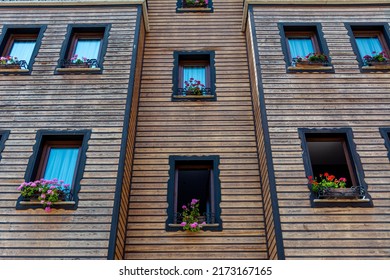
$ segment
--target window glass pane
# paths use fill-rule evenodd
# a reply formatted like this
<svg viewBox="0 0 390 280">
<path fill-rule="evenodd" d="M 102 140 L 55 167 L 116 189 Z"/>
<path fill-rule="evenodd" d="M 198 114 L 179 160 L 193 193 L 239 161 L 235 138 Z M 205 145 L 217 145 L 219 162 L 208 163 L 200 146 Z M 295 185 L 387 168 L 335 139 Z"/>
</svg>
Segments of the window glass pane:
<svg viewBox="0 0 390 280">
<path fill-rule="evenodd" d="M 89 59 L 96 59 L 98 58 L 101 40 L 99 39 L 78 39 L 74 54 L 73 52 L 73 55 L 77 54 L 78 58 L 82 59 L 82 57 L 85 57 Z"/>
<path fill-rule="evenodd" d="M 190 78 L 192 78 L 199 81 L 203 84 L 205 85 L 206 83 L 206 67 L 202 66 L 187 66 L 183 67 L 183 89 L 185 86 L 184 82 L 190 80 Z"/>
<path fill-rule="evenodd" d="M 59 180 L 63 180 L 65 184 L 72 185 L 77 161 L 78 158 L 79 148 L 50 148 L 49 156 L 44 175 L 44 179 L 52 179 L 56 178 Z"/>
<path fill-rule="evenodd" d="M 17 57 L 19 61 L 20 60 L 25 60 L 27 64 L 29 64 L 36 42 L 35 40 L 14 40 L 11 50 L 9 55 L 13 57 Z"/>
<path fill-rule="evenodd" d="M 376 37 L 356 37 L 356 41 L 359 51 L 360 55 L 362 58 L 366 55 L 368 55 L 372 56 L 374 52 L 378 54 L 383 51 L 382 45 L 381 44 L 379 38 L 375 36 Z"/>
<path fill-rule="evenodd" d="M 306 56 L 310 53 L 315 53 L 315 50 L 311 38 L 288 38 L 289 45 L 291 56 L 291 58 L 301 57 L 305 57 Z"/>
</svg>

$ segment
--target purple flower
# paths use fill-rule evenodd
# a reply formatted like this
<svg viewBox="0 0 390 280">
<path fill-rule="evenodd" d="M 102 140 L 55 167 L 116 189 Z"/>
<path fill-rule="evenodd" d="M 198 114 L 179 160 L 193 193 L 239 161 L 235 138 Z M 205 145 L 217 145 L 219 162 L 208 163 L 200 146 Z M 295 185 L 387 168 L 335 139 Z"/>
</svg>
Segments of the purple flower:
<svg viewBox="0 0 390 280">
<path fill-rule="evenodd" d="M 36 183 L 31 183 L 32 188 L 33 187 L 36 187 L 37 186 Z"/>
<path fill-rule="evenodd" d="M 46 197 L 46 195 L 45 194 L 41 194 L 41 199 L 45 199 Z"/>
<path fill-rule="evenodd" d="M 186 226 L 187 223 L 186 222 L 182 222 L 180 225 L 183 227 Z"/>
<path fill-rule="evenodd" d="M 50 186 L 50 190 L 56 189 L 56 187 L 54 186 Z"/>
<path fill-rule="evenodd" d="M 45 212 L 49 213 L 50 211 L 51 213 L 51 208 L 49 207 L 45 207 Z"/>
<path fill-rule="evenodd" d="M 45 200 L 41 200 L 41 204 L 44 204 L 45 202 Z"/>
<path fill-rule="evenodd" d="M 189 226 L 192 228 L 195 228 L 199 225 L 197 224 L 199 223 L 195 222 Z"/>
<path fill-rule="evenodd" d="M 188 209 L 187 208 L 186 205 L 183 205 L 182 208 L 184 210 Z"/>
<path fill-rule="evenodd" d="M 53 203 L 49 201 L 45 204 L 50 205 Z"/>
<path fill-rule="evenodd" d="M 51 194 L 53 191 L 49 189 L 47 192 L 47 194 Z"/>
<path fill-rule="evenodd" d="M 191 204 L 192 205 L 194 205 L 198 203 L 200 201 L 196 199 L 192 199 Z"/>
</svg>

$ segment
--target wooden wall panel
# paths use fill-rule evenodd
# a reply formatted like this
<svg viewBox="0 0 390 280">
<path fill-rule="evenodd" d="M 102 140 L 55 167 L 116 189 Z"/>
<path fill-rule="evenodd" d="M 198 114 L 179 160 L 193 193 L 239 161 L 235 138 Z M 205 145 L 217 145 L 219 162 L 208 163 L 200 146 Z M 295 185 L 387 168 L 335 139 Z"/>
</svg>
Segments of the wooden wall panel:
<svg viewBox="0 0 390 280">
<path fill-rule="evenodd" d="M 133 168 L 125 253 L 125 259 L 264 259 L 268 257 L 267 253 L 262 196 L 260 185 L 259 169 L 245 38 L 245 34 L 240 31 L 240 25 L 242 14 L 242 0 L 214 0 L 214 13 L 175 13 L 176 0 L 149 0 L 149 20 L 151 29 L 146 36 Z M 222 198 L 221 203 L 223 226 L 223 231 L 219 232 L 202 231 L 195 234 L 180 231 L 176 232 L 165 232 L 167 201 L 167 188 L 169 164 L 168 159 L 170 155 L 220 155 L 221 184 Z M 171 102 L 172 86 L 173 53 L 176 50 L 188 51 L 195 50 L 215 50 L 217 102 Z"/>
<path fill-rule="evenodd" d="M 388 73 L 360 73 L 344 22 L 390 22 L 389 6 L 361 7 L 354 6 L 348 7 L 308 7 L 254 6 L 255 25 L 261 67 L 264 92 L 280 210 L 286 259 L 321 258 L 319 259 L 390 258 L 389 224 L 390 194 L 388 187 L 390 183 L 390 165 L 383 139 L 379 132 L 379 127 L 390 126 L 389 95 L 390 81 Z M 317 128 L 352 127 L 358 154 L 361 159 L 369 192 L 373 199 L 375 208 L 311 208 L 300 143 L 297 130 L 301 127 Z M 278 26 L 278 22 L 317 22 L 322 24 L 323 32 L 328 45 L 335 73 L 286 73 Z"/>
<path fill-rule="evenodd" d="M 41 47 L 35 61 L 31 75 L 0 75 L 0 130 L 11 130 L 0 163 L 0 259 L 19 258 L 106 259 L 107 255 L 113 204 L 119 157 L 132 54 L 135 25 L 137 13 L 136 7 L 90 7 L 44 8 L 0 8 L 1 14 L 0 28 L 6 24 L 32 24 L 47 25 Z M 92 129 L 87 156 L 87 160 L 81 186 L 79 206 L 77 210 L 54 210 L 47 215 L 42 209 L 32 210 L 14 210 L 19 193 L 16 189 L 24 179 L 25 170 L 35 142 L 36 131 L 40 129 L 66 130 L 77 129 Z M 55 69 L 68 24 L 94 24 L 97 23 L 112 23 L 107 51 L 104 61 L 104 73 L 97 75 L 54 75 Z"/>
</svg>

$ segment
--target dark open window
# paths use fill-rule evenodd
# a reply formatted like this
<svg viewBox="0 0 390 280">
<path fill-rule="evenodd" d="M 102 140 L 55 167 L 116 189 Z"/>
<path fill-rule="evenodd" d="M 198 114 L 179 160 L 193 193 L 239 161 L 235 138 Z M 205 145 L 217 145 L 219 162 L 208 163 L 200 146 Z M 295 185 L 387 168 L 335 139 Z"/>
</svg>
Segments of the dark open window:
<svg viewBox="0 0 390 280">
<path fill-rule="evenodd" d="M 390 160 L 390 128 L 380 128 L 380 132 L 383 138 L 384 138 L 385 144 L 386 147 L 388 151 L 388 156 Z"/>
<path fill-rule="evenodd" d="M 215 75 L 214 56 L 214 52 L 175 52 L 174 54 L 175 62 L 174 60 L 173 81 L 174 86 L 172 98 L 176 101 L 181 100 L 216 100 L 215 89 Z"/>
<path fill-rule="evenodd" d="M 365 23 L 363 24 L 346 24 L 346 28 L 348 29 L 351 40 L 352 46 L 354 50 L 360 65 L 363 69 L 367 69 L 368 66 L 371 71 L 374 67 L 371 66 L 382 68 L 378 70 L 389 69 L 390 60 L 389 59 L 390 55 L 389 42 L 390 42 L 388 28 L 388 24 L 376 24 L 374 25 Z"/>
<path fill-rule="evenodd" d="M 1 52 L 0 71 L 6 71 L 12 68 L 24 70 L 28 73 L 32 69 L 32 65 L 39 49 L 45 28 L 45 26 L 34 27 L 28 26 L 5 26 L 3 29 L 3 35 L 2 35 L 0 48 Z"/>
<path fill-rule="evenodd" d="M 90 136 L 90 131 L 38 131 L 35 145 L 33 150 L 33 154 L 29 162 L 25 177 L 26 182 L 38 180 L 42 178 L 49 180 L 55 179 L 62 180 L 65 184 L 69 184 L 71 189 L 71 194 L 69 199 L 75 202 L 74 204 L 68 204 L 60 207 L 63 208 L 73 209 L 77 207 L 78 197 L 78 193 L 80 189 L 80 182 L 83 174 L 86 158 L 87 143 Z M 18 200 L 17 209 L 34 208 L 39 208 L 41 205 L 28 205 L 30 206 L 20 205 Z"/>
<path fill-rule="evenodd" d="M 1 159 L 1 154 L 5 146 L 5 142 L 7 139 L 9 135 L 9 131 L 0 131 L 0 161 Z"/>
<path fill-rule="evenodd" d="M 219 162 L 219 156 L 189 157 L 170 156 L 170 175 L 168 195 L 169 208 L 168 211 L 167 230 L 177 230 L 176 225 L 181 224 L 181 218 L 182 206 L 189 204 L 193 198 L 199 200 L 199 209 L 202 221 L 207 223 L 206 229 L 221 230 L 222 226 L 220 218 L 220 185 L 218 176 L 219 172 L 218 168 Z"/>
<path fill-rule="evenodd" d="M 333 181 L 346 180 L 345 188 L 327 188 L 316 192 L 310 182 L 309 187 L 312 192 L 312 203 L 315 205 L 324 201 L 329 202 L 328 199 L 337 204 L 342 199 L 348 198 L 347 202 L 343 202 L 346 207 L 353 203 L 357 206 L 356 202 L 362 202 L 366 205 L 371 202 L 367 193 L 367 187 L 364 181 L 364 175 L 360 160 L 356 152 L 352 137 L 352 130 L 347 129 L 299 129 L 300 137 L 302 141 L 302 146 L 304 151 L 303 156 L 307 177 L 319 182 L 326 178 L 326 180 L 334 176 Z"/>
<path fill-rule="evenodd" d="M 109 31 L 109 25 L 95 25 L 91 26 L 87 25 L 70 25 L 68 28 L 68 32 L 61 51 L 61 57 L 57 71 L 63 74 L 68 72 L 77 71 L 86 71 L 90 73 L 99 73 L 102 69 L 102 64 L 106 50 Z M 63 68 L 72 68 L 64 71 Z"/>
<path fill-rule="evenodd" d="M 332 70 L 329 59 L 329 52 L 321 30 L 321 24 L 310 24 L 288 23 L 280 23 L 279 25 L 282 41 L 282 48 L 285 56 L 285 60 L 287 63 L 288 70 L 301 70 L 295 68 L 304 67 L 306 71 L 310 67 L 317 67 L 311 70 L 319 70 L 323 71 Z"/>
</svg>

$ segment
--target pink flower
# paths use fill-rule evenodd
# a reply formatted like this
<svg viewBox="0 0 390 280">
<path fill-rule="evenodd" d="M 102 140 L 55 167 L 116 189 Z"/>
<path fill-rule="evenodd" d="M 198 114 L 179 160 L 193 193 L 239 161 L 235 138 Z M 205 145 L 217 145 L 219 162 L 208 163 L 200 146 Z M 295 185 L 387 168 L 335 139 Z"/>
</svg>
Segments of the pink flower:
<svg viewBox="0 0 390 280">
<path fill-rule="evenodd" d="M 205 0 L 205 4 L 208 4 L 208 0 Z"/>
<path fill-rule="evenodd" d="M 49 201 L 45 204 L 50 205 L 53 203 L 50 201 Z"/>
<path fill-rule="evenodd" d="M 51 194 L 53 191 L 49 189 L 47 192 L 47 194 Z"/>
<path fill-rule="evenodd" d="M 41 200 L 40 203 L 43 204 L 45 203 L 45 200 Z"/>
<path fill-rule="evenodd" d="M 194 205 L 198 203 L 200 201 L 196 199 L 192 199 L 191 204 L 192 205 Z"/>
<path fill-rule="evenodd" d="M 346 182 L 347 181 L 346 178 L 342 177 L 338 180 L 341 181 Z"/>
<path fill-rule="evenodd" d="M 188 209 L 187 208 L 186 205 L 183 205 L 182 208 L 184 210 Z"/>
<path fill-rule="evenodd" d="M 192 228 L 195 228 L 199 225 L 197 224 L 199 223 L 195 222 L 189 226 Z"/>
<path fill-rule="evenodd" d="M 45 212 L 50 213 L 51 212 L 51 208 L 49 207 L 45 207 Z"/>
<path fill-rule="evenodd" d="M 56 187 L 54 186 L 50 186 L 50 190 L 56 189 Z"/>
<path fill-rule="evenodd" d="M 186 222 L 182 222 L 180 225 L 183 227 L 186 226 L 187 223 Z"/>
<path fill-rule="evenodd" d="M 32 187 L 36 187 L 37 186 L 36 183 L 32 183 L 31 185 Z"/>
<path fill-rule="evenodd" d="M 45 199 L 46 197 L 46 195 L 45 194 L 41 194 L 41 199 Z"/>
</svg>

